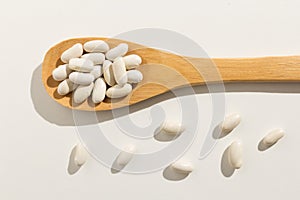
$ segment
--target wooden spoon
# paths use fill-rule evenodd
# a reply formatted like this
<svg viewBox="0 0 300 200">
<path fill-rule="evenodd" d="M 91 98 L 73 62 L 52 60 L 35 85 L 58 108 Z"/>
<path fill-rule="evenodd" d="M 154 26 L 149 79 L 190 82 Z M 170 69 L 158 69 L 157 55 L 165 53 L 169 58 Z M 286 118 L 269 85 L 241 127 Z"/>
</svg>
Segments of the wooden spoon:
<svg viewBox="0 0 300 200">
<path fill-rule="evenodd" d="M 176 88 L 183 87 L 190 85 L 201 85 L 209 83 L 234 82 L 276 82 L 280 81 L 287 82 L 291 82 L 300 81 L 300 56 L 273 57 L 257 58 L 218 59 L 198 58 L 184 57 L 152 48 L 145 47 L 141 45 L 126 41 L 114 39 L 90 37 L 88 38 L 78 38 L 66 40 L 54 46 L 46 53 L 42 67 L 42 80 L 48 94 L 56 101 L 62 105 L 72 109 L 77 109 L 81 110 L 94 111 L 109 110 L 134 104 L 164 93 Z M 111 99 L 107 98 L 99 104 L 93 104 L 90 99 L 79 105 L 75 105 L 72 101 L 72 94 L 65 96 L 60 96 L 57 92 L 57 87 L 59 83 L 52 78 L 52 70 L 62 63 L 60 59 L 61 54 L 67 49 L 77 43 L 84 43 L 91 40 L 105 40 L 109 45 L 112 48 L 122 42 L 129 44 L 129 54 L 136 54 L 142 57 L 143 63 L 138 68 L 142 73 L 144 77 L 143 81 L 135 86 L 131 94 L 126 97 L 119 99 Z"/>
</svg>

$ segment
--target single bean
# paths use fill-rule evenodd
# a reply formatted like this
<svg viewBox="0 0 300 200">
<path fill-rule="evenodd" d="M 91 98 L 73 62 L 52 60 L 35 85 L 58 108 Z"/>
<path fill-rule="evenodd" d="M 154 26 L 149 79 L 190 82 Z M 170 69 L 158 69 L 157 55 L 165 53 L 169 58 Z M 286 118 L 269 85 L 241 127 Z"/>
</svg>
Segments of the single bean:
<svg viewBox="0 0 300 200">
<path fill-rule="evenodd" d="M 163 122 L 159 128 L 159 131 L 164 133 L 168 135 L 174 135 L 174 136 L 182 133 L 185 129 L 183 125 L 180 122 L 167 120 Z"/>
<path fill-rule="evenodd" d="M 61 61 L 65 63 L 68 63 L 70 59 L 75 58 L 79 58 L 83 53 L 83 49 L 82 44 L 78 43 L 74 45 L 73 46 L 62 53 L 61 57 Z"/>
<path fill-rule="evenodd" d="M 78 88 L 74 91 L 73 96 L 73 101 L 78 104 L 83 102 L 90 96 L 92 91 L 94 87 L 94 83 L 92 82 L 88 85 L 82 85 L 78 86 Z"/>
<path fill-rule="evenodd" d="M 118 57 L 124 56 L 127 53 L 128 49 L 128 45 L 126 43 L 122 43 L 120 44 L 114 48 L 110 49 L 106 54 L 106 57 L 107 59 L 112 61 Z"/>
<path fill-rule="evenodd" d="M 89 41 L 84 44 L 84 50 L 87 52 L 91 52 L 104 53 L 108 51 L 109 50 L 109 46 L 108 45 L 105 41 L 99 40 L 91 40 L 93 41 Z"/>
<path fill-rule="evenodd" d="M 124 150 L 118 155 L 117 160 L 117 164 L 121 166 L 125 166 L 129 163 L 133 156 L 136 151 L 136 147 L 133 145 L 129 145 L 127 146 L 126 146 Z"/>
<path fill-rule="evenodd" d="M 188 161 L 178 161 L 176 162 L 171 165 L 177 172 L 186 174 L 187 173 L 191 173 L 194 169 L 194 167 L 192 163 Z"/>
<path fill-rule="evenodd" d="M 69 68 L 76 71 L 83 72 L 89 72 L 93 70 L 94 63 L 90 60 L 82 58 L 72 58 L 69 62 Z"/>
<path fill-rule="evenodd" d="M 68 64 L 63 64 L 65 65 L 61 65 L 56 68 L 52 71 L 52 76 L 54 80 L 59 81 L 65 80 L 71 72 L 72 71 L 68 66 Z"/>
<path fill-rule="evenodd" d="M 130 84 L 126 84 L 123 86 L 116 85 L 109 88 L 106 92 L 106 96 L 110 98 L 120 98 L 128 95 L 132 90 L 132 86 Z"/>
<path fill-rule="evenodd" d="M 119 57 L 115 59 L 112 65 L 112 68 L 115 80 L 116 81 L 118 85 L 122 86 L 126 84 L 128 79 L 127 80 L 127 76 L 125 64 L 122 58 L 123 57 Z"/>
<path fill-rule="evenodd" d="M 89 73 L 91 74 L 95 77 L 93 78 L 96 79 L 102 76 L 103 72 L 103 69 L 101 65 L 96 65 L 92 68 L 94 69 Z"/>
<path fill-rule="evenodd" d="M 94 81 L 94 76 L 92 74 L 79 72 L 72 72 L 69 76 L 69 78 L 73 83 L 81 85 L 88 85 L 92 82 Z"/>
<path fill-rule="evenodd" d="M 262 141 L 265 145 L 270 146 L 271 146 L 276 143 L 282 138 L 284 137 L 285 133 L 285 131 L 281 129 L 275 129 L 270 132 L 264 137 Z"/>
<path fill-rule="evenodd" d="M 136 70 L 131 70 L 127 71 L 128 84 L 129 83 L 138 83 L 142 81 L 143 77 L 143 75 L 140 71 Z"/>
<path fill-rule="evenodd" d="M 231 114 L 225 117 L 225 118 L 222 124 L 221 125 L 221 130 L 222 134 L 226 134 L 225 135 L 229 133 L 235 128 L 238 126 L 241 120 L 241 118 L 239 114 L 235 113 L 234 113 L 232 114 Z"/>
<path fill-rule="evenodd" d="M 105 59 L 105 55 L 102 53 L 88 53 L 83 55 L 82 54 L 81 58 L 87 59 L 92 61 L 94 65 L 102 64 L 103 63 Z"/>
<path fill-rule="evenodd" d="M 242 157 L 243 150 L 241 141 L 235 141 L 229 146 L 228 153 L 228 160 L 232 167 L 236 169 L 242 168 L 241 167 L 243 162 Z"/>
<path fill-rule="evenodd" d="M 95 82 L 92 94 L 92 101 L 95 103 L 99 103 L 103 101 L 105 97 L 106 89 L 106 84 L 103 78 L 98 78 Z"/>
<path fill-rule="evenodd" d="M 61 96 L 68 94 L 68 93 L 73 91 L 74 90 L 78 87 L 78 84 L 74 84 L 70 79 L 65 79 L 67 80 L 62 81 L 58 86 L 57 90 L 58 94 L 63 95 Z"/>
<path fill-rule="evenodd" d="M 112 66 L 112 62 L 108 60 L 105 60 L 103 64 L 103 71 L 104 79 L 109 86 L 111 86 L 115 85 L 116 81 L 115 82 Z"/>
<path fill-rule="evenodd" d="M 133 69 L 140 65 L 142 62 L 142 61 L 141 57 L 135 54 L 130 54 L 132 55 L 124 56 L 123 59 L 125 63 L 126 68 L 129 69 Z"/>
</svg>

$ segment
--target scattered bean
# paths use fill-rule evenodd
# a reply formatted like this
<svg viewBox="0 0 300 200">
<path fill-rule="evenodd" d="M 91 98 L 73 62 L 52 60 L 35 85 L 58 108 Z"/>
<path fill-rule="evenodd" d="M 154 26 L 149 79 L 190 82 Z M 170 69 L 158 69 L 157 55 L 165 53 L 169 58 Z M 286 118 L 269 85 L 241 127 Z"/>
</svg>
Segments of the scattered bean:
<svg viewBox="0 0 300 200">
<path fill-rule="evenodd" d="M 188 161 L 178 161 L 176 162 L 171 165 L 177 172 L 186 174 L 187 173 L 191 173 L 194 169 L 194 167 L 192 163 Z"/>
<path fill-rule="evenodd" d="M 125 166 L 129 163 L 133 156 L 136 151 L 136 147 L 133 145 L 129 145 L 127 146 L 126 146 L 122 152 L 118 155 L 117 160 L 117 164 L 121 166 Z"/>
<path fill-rule="evenodd" d="M 276 143 L 282 138 L 284 137 L 285 133 L 285 131 L 281 129 L 277 129 L 273 130 L 266 135 L 262 140 L 263 144 L 268 145 L 266 146 L 271 146 Z"/>
<path fill-rule="evenodd" d="M 159 130 L 168 135 L 175 135 L 173 136 L 181 134 L 185 129 L 183 125 L 179 122 L 166 120 L 166 121 L 163 122 L 159 128 Z"/>
<path fill-rule="evenodd" d="M 231 132 L 232 130 L 238 126 L 241 120 L 241 118 L 239 114 L 235 113 L 234 113 L 232 114 L 231 114 L 227 116 L 226 117 L 221 125 L 221 128 L 222 134 L 227 134 Z"/>
<path fill-rule="evenodd" d="M 229 146 L 228 153 L 228 160 L 232 167 L 236 169 L 242 168 L 241 167 L 243 162 L 242 157 L 243 150 L 242 147 L 242 142 L 240 141 L 235 141 Z"/>
<path fill-rule="evenodd" d="M 75 164 L 80 167 L 81 165 L 82 167 L 83 163 L 84 165 L 87 159 L 87 155 L 88 156 L 86 151 L 82 145 L 80 144 L 79 144 L 75 146 L 74 161 Z"/>
</svg>

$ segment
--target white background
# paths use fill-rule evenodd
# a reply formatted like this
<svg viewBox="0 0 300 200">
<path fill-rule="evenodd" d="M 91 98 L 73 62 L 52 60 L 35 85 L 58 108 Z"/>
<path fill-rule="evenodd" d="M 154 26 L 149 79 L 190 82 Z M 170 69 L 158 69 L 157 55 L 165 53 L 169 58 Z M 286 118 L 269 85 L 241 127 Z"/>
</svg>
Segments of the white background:
<svg viewBox="0 0 300 200">
<path fill-rule="evenodd" d="M 299 199 L 300 173 L 299 148 L 300 138 L 299 129 L 300 95 L 296 93 L 230 93 L 226 95 L 226 107 L 228 112 L 239 112 L 243 119 L 241 125 L 229 136 L 221 140 L 211 154 L 204 160 L 198 161 L 201 139 L 200 135 L 186 155 L 195 163 L 196 171 L 182 181 L 174 182 L 164 179 L 161 171 L 144 175 L 119 174 L 111 175 L 110 170 L 91 158 L 73 177 L 67 173 L 69 153 L 78 141 L 74 126 L 62 126 L 49 122 L 38 113 L 32 100 L 32 82 L 34 71 L 36 75 L 45 53 L 55 43 L 68 38 L 80 36 L 113 36 L 125 31 L 149 27 L 168 29 L 179 32 L 191 38 L 204 48 L 210 57 L 244 57 L 274 55 L 297 55 L 300 51 L 300 1 L 287 0 L 241 1 L 237 0 L 215 1 L 155 1 L 117 1 L 65 0 L 39 1 L 35 0 L 19 1 L 1 1 L 0 13 L 1 31 L 0 43 L 1 47 L 1 90 L 0 189 L 0 199 L 11 200 L 28 199 L 35 200 L 70 199 L 74 200 L 85 199 L 115 199 L 119 198 L 136 200 L 141 199 L 242 199 Z M 236 138 L 242 139 L 244 144 L 244 166 L 228 178 L 223 176 L 220 169 L 220 163 L 223 151 Z M 260 139 L 271 129 L 278 127 L 284 128 L 288 135 L 272 148 L 264 152 L 259 152 L 256 147 Z M 70 121 L 68 111 L 48 99 L 43 99 L 41 93 L 41 101 L 45 102 L 41 109 L 56 113 L 61 112 L 56 119 Z M 210 102 L 207 94 L 196 96 L 204 105 Z M 203 109 L 202 117 L 210 116 L 209 109 Z M 173 100 L 161 103 L 167 105 Z M 54 106 L 58 111 L 51 110 Z M 294 90 L 298 86 L 293 84 Z"/>
</svg>

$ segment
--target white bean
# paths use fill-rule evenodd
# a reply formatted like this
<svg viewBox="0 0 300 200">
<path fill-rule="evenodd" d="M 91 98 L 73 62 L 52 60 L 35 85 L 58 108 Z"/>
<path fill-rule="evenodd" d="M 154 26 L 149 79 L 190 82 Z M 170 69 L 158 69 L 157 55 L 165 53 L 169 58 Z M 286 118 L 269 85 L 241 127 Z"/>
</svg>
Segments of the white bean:
<svg viewBox="0 0 300 200">
<path fill-rule="evenodd" d="M 115 82 L 112 66 L 112 62 L 108 60 L 105 60 L 103 64 L 103 72 L 104 78 L 106 82 L 109 86 L 111 86 L 115 85 L 116 82 Z"/>
<path fill-rule="evenodd" d="M 96 79 L 102 76 L 103 72 L 102 66 L 100 65 L 96 65 L 92 68 L 94 69 L 89 73 L 91 74 L 95 77 L 93 78 Z"/>
<path fill-rule="evenodd" d="M 271 146 L 277 142 L 283 137 L 284 137 L 285 133 L 285 131 L 281 129 L 276 129 L 272 131 L 265 136 L 262 140 L 263 144 L 268 145 L 266 146 Z"/>
<path fill-rule="evenodd" d="M 86 73 L 76 72 L 72 72 L 69 76 L 69 78 L 73 83 L 81 85 L 88 85 L 92 82 L 94 81 L 94 76 L 92 74 Z"/>
<path fill-rule="evenodd" d="M 65 95 L 74 90 L 78 87 L 78 85 L 73 83 L 71 80 L 67 79 L 63 81 L 58 85 L 58 86 L 57 90 L 58 94 L 63 95 L 61 96 Z"/>
<path fill-rule="evenodd" d="M 93 70 L 93 67 L 94 65 L 92 61 L 87 59 L 81 58 L 74 58 L 69 61 L 69 68 L 76 71 L 85 72 L 89 72 Z"/>
<path fill-rule="evenodd" d="M 241 118 L 239 114 L 235 113 L 231 114 L 225 117 L 225 118 L 222 124 L 221 125 L 221 129 L 223 134 L 227 134 L 231 132 L 232 130 L 238 126 L 241 120 Z"/>
<path fill-rule="evenodd" d="M 120 44 L 114 48 L 110 49 L 106 54 L 106 57 L 107 59 L 112 61 L 118 57 L 124 56 L 127 53 L 128 49 L 128 45 L 124 43 L 122 43 Z"/>
<path fill-rule="evenodd" d="M 186 174 L 187 173 L 191 173 L 194 169 L 194 167 L 192 163 L 188 161 L 178 161 L 176 162 L 171 165 L 173 169 L 174 168 L 176 171 L 177 169 L 177 172 Z"/>
<path fill-rule="evenodd" d="M 74 151 L 75 151 L 74 154 L 74 162 L 77 166 L 81 167 L 86 162 L 88 154 L 87 153 L 87 152 L 81 144 L 79 144 L 74 147 L 75 148 Z"/>
<path fill-rule="evenodd" d="M 104 52 L 104 53 L 108 51 L 109 50 L 109 46 L 108 45 L 105 41 L 99 40 L 91 40 L 93 41 L 86 42 L 84 45 L 84 50 L 87 52 L 95 52 L 100 53 Z"/>
<path fill-rule="evenodd" d="M 103 78 L 99 78 L 95 81 L 94 88 L 92 94 L 92 101 L 95 103 L 99 103 L 103 101 L 105 97 L 106 89 L 106 84 Z"/>
<path fill-rule="evenodd" d="M 81 58 L 87 59 L 92 61 L 94 64 L 95 65 L 102 64 L 105 59 L 105 55 L 102 53 L 88 53 L 83 55 L 82 54 Z"/>
<path fill-rule="evenodd" d="M 59 81 L 65 80 L 71 72 L 72 71 L 68 66 L 68 64 L 63 64 L 65 65 L 61 65 L 54 69 L 52 73 L 52 76 L 54 80 Z"/>
<path fill-rule="evenodd" d="M 115 59 L 112 65 L 112 68 L 115 80 L 116 81 L 118 85 L 122 86 L 127 83 L 127 76 L 125 64 L 123 61 L 122 57 L 119 57 Z"/>
<path fill-rule="evenodd" d="M 61 58 L 62 62 L 67 63 L 68 63 L 70 59 L 75 58 L 79 58 L 83 53 L 83 49 L 82 44 L 78 43 L 74 45 L 73 46 L 62 53 Z"/>
<path fill-rule="evenodd" d="M 127 71 L 128 84 L 129 83 L 138 83 L 142 81 L 143 77 L 143 75 L 140 71 L 136 70 L 131 70 Z"/>
<path fill-rule="evenodd" d="M 242 157 L 243 150 L 242 146 L 242 142 L 240 141 L 235 141 L 229 146 L 228 153 L 228 160 L 230 164 L 233 168 L 237 169 L 241 168 L 243 162 Z"/>
<path fill-rule="evenodd" d="M 90 96 L 92 91 L 94 87 L 94 83 L 92 82 L 88 85 L 81 85 L 75 90 L 73 94 L 73 98 L 74 102 L 78 104 L 83 102 Z"/>
<path fill-rule="evenodd" d="M 134 145 L 130 145 L 126 146 L 122 152 L 118 155 L 116 163 L 121 166 L 125 166 L 129 163 L 133 156 L 136 151 L 136 149 Z"/>
<path fill-rule="evenodd" d="M 160 127 L 159 130 L 168 135 L 172 135 L 174 136 L 182 133 L 185 129 L 183 125 L 179 122 L 166 120 L 166 121 L 163 122 Z"/>
<path fill-rule="evenodd" d="M 128 95 L 132 90 L 132 86 L 130 84 L 126 84 L 123 86 L 116 85 L 109 88 L 106 92 L 106 96 L 110 98 L 120 98 Z"/>
<path fill-rule="evenodd" d="M 133 69 L 140 65 L 142 62 L 142 61 L 141 57 L 135 54 L 133 54 L 123 57 L 123 59 L 125 63 L 126 68 L 129 69 Z"/>
</svg>

